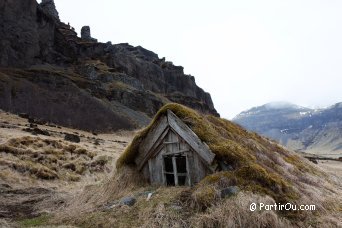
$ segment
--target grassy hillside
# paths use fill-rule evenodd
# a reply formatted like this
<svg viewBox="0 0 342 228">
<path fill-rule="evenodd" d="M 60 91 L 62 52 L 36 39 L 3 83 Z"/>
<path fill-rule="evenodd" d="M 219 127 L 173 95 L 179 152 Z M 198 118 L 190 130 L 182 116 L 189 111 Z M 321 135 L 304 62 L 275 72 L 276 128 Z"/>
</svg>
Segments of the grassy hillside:
<svg viewBox="0 0 342 228">
<path fill-rule="evenodd" d="M 186 187 L 173 187 L 151 186 L 145 182 L 134 166 L 133 160 L 136 155 L 139 144 L 147 133 L 151 125 L 140 132 L 117 161 L 118 171 L 110 178 L 99 185 L 89 187 L 65 208 L 56 215 L 54 222 L 60 224 L 66 223 L 88 227 L 100 226 L 107 227 L 117 226 L 122 227 L 252 227 L 278 227 L 305 226 L 320 227 L 324 226 L 337 227 L 341 222 L 341 183 L 332 179 L 318 167 L 275 143 L 248 131 L 224 119 L 202 115 L 193 110 L 177 104 L 168 104 L 160 110 L 153 121 L 157 120 L 167 109 L 171 110 L 180 118 L 205 142 L 216 155 L 218 159 L 233 167 L 231 171 L 219 172 L 208 176 L 192 188 Z M 279 204 L 291 203 L 298 205 L 308 204 L 317 206 L 315 211 L 294 211 L 258 210 L 254 212 L 249 211 L 250 203 Z M 126 196 L 134 196 L 138 202 L 131 207 L 115 204 L 120 198 Z M 240 190 L 235 196 L 220 198 L 221 191 L 230 186 L 238 186 Z M 152 193 L 152 199 L 146 200 L 147 193 Z M 109 209 L 106 205 L 112 205 Z"/>
</svg>

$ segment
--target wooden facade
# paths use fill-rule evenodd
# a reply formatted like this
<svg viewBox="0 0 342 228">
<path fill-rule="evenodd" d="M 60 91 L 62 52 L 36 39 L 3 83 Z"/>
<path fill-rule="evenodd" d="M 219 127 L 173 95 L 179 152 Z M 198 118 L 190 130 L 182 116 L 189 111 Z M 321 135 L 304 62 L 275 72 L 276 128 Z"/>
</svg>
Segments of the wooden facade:
<svg viewBox="0 0 342 228">
<path fill-rule="evenodd" d="M 135 161 L 138 168 L 150 182 L 152 184 L 159 184 L 173 186 L 186 185 L 191 186 L 197 183 L 207 175 L 213 172 L 211 165 L 214 160 L 215 154 L 212 153 L 207 145 L 200 140 L 194 132 L 175 115 L 172 111 L 168 110 L 166 115 L 160 117 L 153 126 L 145 138 L 144 138 L 139 147 L 139 154 Z"/>
</svg>

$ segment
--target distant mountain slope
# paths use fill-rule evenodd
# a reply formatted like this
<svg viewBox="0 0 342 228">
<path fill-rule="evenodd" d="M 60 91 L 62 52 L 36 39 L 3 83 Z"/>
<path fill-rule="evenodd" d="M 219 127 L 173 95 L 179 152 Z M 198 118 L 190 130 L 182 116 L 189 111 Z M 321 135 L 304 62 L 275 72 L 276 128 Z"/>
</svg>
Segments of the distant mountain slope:
<svg viewBox="0 0 342 228">
<path fill-rule="evenodd" d="M 40 4 L 34 0 L 0 1 L 0 109 L 17 113 L 24 112 L 35 118 L 67 126 L 86 130 L 103 131 L 122 129 L 129 129 L 146 125 L 159 108 L 168 102 L 177 102 L 205 113 L 209 113 L 217 116 L 210 94 L 197 86 L 193 76 L 184 74 L 183 67 L 174 65 L 154 53 L 139 46 L 135 47 L 125 43 L 121 44 L 100 43 L 89 36 L 79 37 L 72 27 L 60 21 L 53 0 L 47 0 Z"/>
<path fill-rule="evenodd" d="M 252 131 L 254 131 L 276 140 L 288 147 L 295 150 L 324 155 L 341 156 L 342 152 L 342 103 L 338 103 L 325 109 L 311 109 L 287 103 L 271 103 L 256 107 L 243 112 L 236 116 L 233 121 Z"/>
</svg>

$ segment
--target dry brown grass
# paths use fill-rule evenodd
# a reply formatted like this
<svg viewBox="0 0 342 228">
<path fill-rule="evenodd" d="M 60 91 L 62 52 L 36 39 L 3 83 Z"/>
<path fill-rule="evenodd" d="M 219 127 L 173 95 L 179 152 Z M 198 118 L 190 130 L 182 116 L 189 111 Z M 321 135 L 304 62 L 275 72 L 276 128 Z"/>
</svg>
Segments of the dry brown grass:
<svg viewBox="0 0 342 228">
<path fill-rule="evenodd" d="M 67 143 L 61 140 L 45 139 L 34 137 L 27 136 L 23 137 L 10 139 L 5 143 L 0 145 L 0 154 L 3 156 L 0 159 L 0 165 L 7 167 L 20 173 L 26 175 L 30 175 L 35 178 L 47 180 L 56 179 L 71 181 L 79 181 L 82 175 L 87 171 L 92 172 L 103 171 L 103 168 L 109 160 L 102 157 L 95 157 L 96 153 L 86 150 L 86 149 L 74 144 Z"/>
<path fill-rule="evenodd" d="M 255 194 L 248 191 L 241 191 L 235 196 L 223 199 L 219 197 L 220 189 L 235 184 L 237 180 L 224 173 L 219 173 L 206 179 L 194 188 L 182 187 L 157 187 L 149 186 L 144 182 L 134 168 L 124 167 L 120 172 L 116 173 L 109 179 L 101 183 L 87 187 L 56 214 L 53 219 L 52 224 L 70 224 L 83 227 L 311 227 L 338 227 L 341 222 L 341 213 L 340 209 L 341 195 L 334 183 L 330 183 L 321 179 L 316 179 L 321 181 L 320 186 L 312 186 L 303 183 L 302 190 L 306 189 L 298 200 L 291 203 L 302 204 L 314 204 L 318 209 L 313 212 L 304 211 L 298 214 L 287 214 L 277 211 L 261 211 L 249 212 L 249 204 L 254 203 L 275 204 L 274 198 L 265 194 Z M 119 206 L 102 212 L 103 205 L 126 196 L 133 196 L 137 197 L 137 202 L 133 207 Z M 146 201 L 146 195 L 140 195 L 144 192 L 154 192 L 150 201 Z"/>
<path fill-rule="evenodd" d="M 253 203 L 275 204 L 275 202 L 272 198 L 265 196 L 261 197 L 261 196 L 248 193 L 240 193 L 236 197 L 232 197 L 221 202 L 204 213 L 196 215 L 192 220 L 194 227 L 206 227 L 210 228 L 219 227 L 254 227 L 258 228 L 263 227 L 292 227 L 291 222 L 275 213 L 274 211 L 259 211 L 251 212 L 248 207 Z"/>
<path fill-rule="evenodd" d="M 122 172 L 113 174 L 112 177 L 106 180 L 99 184 L 86 186 L 82 193 L 78 193 L 67 205 L 57 212 L 55 221 L 62 221 L 60 220 L 76 223 L 81 222 L 77 218 L 88 215 L 88 213 L 93 213 L 107 203 L 125 196 L 132 195 L 136 191 L 142 190 L 146 184 L 141 176 L 137 174 L 134 170 L 126 166 L 122 171 Z"/>
<path fill-rule="evenodd" d="M 262 203 L 271 205 L 275 204 L 274 198 L 265 195 L 261 195 L 243 191 L 234 196 L 223 199 L 217 198 L 217 202 L 213 203 L 205 210 L 199 210 L 196 205 L 196 197 L 190 188 L 172 187 L 163 187 L 155 189 L 143 188 L 140 186 L 133 186 L 125 182 L 126 188 L 109 185 L 107 192 L 101 190 L 100 194 L 95 197 L 90 196 L 97 190 L 102 188 L 86 189 L 87 193 L 83 193 L 78 198 L 82 203 L 76 201 L 56 215 L 52 222 L 56 224 L 70 224 L 83 227 L 339 227 L 340 222 L 338 212 L 324 211 L 320 209 L 314 212 L 304 212 L 300 220 L 294 220 L 277 211 L 258 210 L 253 212 L 249 210 L 250 203 Z M 135 195 L 137 199 L 136 203 L 133 207 L 124 206 L 120 206 L 104 211 L 101 210 L 101 206 L 107 202 L 127 195 Z M 146 195 L 140 196 L 137 194 L 148 190 L 155 192 L 149 201 L 146 200 Z M 108 193 L 115 194 L 108 197 Z M 331 206 L 331 202 L 325 202 Z"/>
</svg>

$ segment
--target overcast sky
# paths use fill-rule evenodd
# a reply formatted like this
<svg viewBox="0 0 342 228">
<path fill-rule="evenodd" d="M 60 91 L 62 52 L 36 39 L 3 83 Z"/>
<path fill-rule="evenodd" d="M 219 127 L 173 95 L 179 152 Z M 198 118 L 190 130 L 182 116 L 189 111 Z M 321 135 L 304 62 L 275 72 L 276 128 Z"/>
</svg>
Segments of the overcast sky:
<svg viewBox="0 0 342 228">
<path fill-rule="evenodd" d="M 55 0 L 61 20 L 72 25 L 79 34 L 82 25 L 90 25 L 92 36 L 102 42 L 127 43 L 136 46 L 140 45 L 156 53 L 177 65 L 183 66 L 186 74 L 194 75 L 198 85 L 211 94 L 216 109 L 224 118 L 232 118 L 241 111 L 273 101 L 288 101 L 304 106 L 319 107 L 331 105 L 342 101 L 342 1 L 338 0 L 281 0 L 257 0 L 176 0 L 172 1 L 154 0 L 127 0 L 123 1 L 107 0 Z"/>
</svg>

